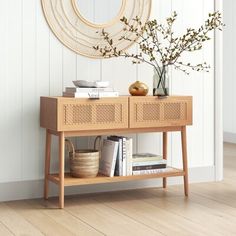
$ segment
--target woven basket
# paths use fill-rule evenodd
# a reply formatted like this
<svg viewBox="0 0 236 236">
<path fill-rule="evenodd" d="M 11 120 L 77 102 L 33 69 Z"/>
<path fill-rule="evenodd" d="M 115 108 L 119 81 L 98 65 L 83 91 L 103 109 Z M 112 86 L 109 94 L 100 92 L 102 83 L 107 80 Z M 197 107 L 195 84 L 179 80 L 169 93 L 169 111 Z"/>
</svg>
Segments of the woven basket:
<svg viewBox="0 0 236 236">
<path fill-rule="evenodd" d="M 66 143 L 69 150 L 70 168 L 70 172 L 73 177 L 82 178 L 89 178 L 96 177 L 98 173 L 99 167 L 99 151 L 94 149 L 75 150 L 73 143 L 69 140 L 66 140 Z M 99 140 L 97 136 L 94 146 L 97 146 L 95 145 L 97 141 L 98 140 Z"/>
</svg>

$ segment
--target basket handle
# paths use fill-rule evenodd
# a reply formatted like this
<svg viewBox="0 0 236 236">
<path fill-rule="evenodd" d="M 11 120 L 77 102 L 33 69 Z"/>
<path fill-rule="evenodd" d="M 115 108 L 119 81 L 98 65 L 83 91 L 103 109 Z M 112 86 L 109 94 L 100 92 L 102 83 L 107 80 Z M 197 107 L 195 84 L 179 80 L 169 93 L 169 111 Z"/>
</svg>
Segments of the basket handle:
<svg viewBox="0 0 236 236">
<path fill-rule="evenodd" d="M 65 144 L 66 148 L 70 153 L 71 151 L 74 158 L 75 155 L 75 149 L 73 144 L 69 139 L 65 139 Z M 101 136 L 97 136 L 95 139 L 94 144 L 94 149 L 99 151 L 100 153 L 102 144 L 101 140 L 102 142 L 102 138 Z M 97 145 L 99 145 L 98 149 L 97 147 L 96 149 Z"/>
<path fill-rule="evenodd" d="M 75 149 L 73 144 L 69 139 L 65 139 L 65 141 L 66 149 L 70 152 L 72 152 L 74 158 L 75 153 Z"/>
<path fill-rule="evenodd" d="M 95 138 L 94 145 L 94 150 L 102 151 L 101 150 L 102 142 L 101 143 L 102 139 L 102 136 L 98 136 Z M 97 147 L 96 149 L 97 145 L 99 145 L 98 148 Z"/>
</svg>

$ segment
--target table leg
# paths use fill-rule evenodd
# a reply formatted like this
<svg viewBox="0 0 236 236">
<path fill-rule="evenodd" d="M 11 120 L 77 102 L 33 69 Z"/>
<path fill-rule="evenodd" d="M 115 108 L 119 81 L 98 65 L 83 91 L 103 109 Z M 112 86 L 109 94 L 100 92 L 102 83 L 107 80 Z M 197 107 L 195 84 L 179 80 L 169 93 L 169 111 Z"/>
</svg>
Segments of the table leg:
<svg viewBox="0 0 236 236">
<path fill-rule="evenodd" d="M 45 152 L 45 169 L 44 173 L 45 171 L 44 182 L 44 199 L 48 199 L 48 195 L 49 183 L 48 176 L 50 173 L 50 164 L 51 148 L 51 135 L 49 131 L 50 130 L 46 130 L 46 143 L 45 147 L 46 145 Z"/>
<path fill-rule="evenodd" d="M 166 161 L 167 157 L 167 146 L 168 134 L 167 132 L 163 132 L 163 159 L 165 159 Z M 166 188 L 167 186 L 167 178 L 165 178 L 167 177 L 163 178 L 163 188 Z"/>
<path fill-rule="evenodd" d="M 64 149 L 65 143 L 64 136 L 64 132 L 60 132 L 59 135 L 59 208 L 64 208 Z"/>
<path fill-rule="evenodd" d="M 185 172 L 184 179 L 184 186 L 185 196 L 188 196 L 189 191 L 188 182 L 188 169 L 187 154 L 187 150 L 186 133 L 186 126 L 183 126 L 181 132 L 182 149 L 183 168 L 184 172 Z"/>
</svg>

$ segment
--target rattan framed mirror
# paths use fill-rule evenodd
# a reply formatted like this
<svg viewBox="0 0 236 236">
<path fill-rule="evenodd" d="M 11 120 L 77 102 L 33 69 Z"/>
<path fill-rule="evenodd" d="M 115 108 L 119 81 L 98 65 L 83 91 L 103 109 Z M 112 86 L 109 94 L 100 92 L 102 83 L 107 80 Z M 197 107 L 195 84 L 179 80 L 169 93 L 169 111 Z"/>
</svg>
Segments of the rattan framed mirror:
<svg viewBox="0 0 236 236">
<path fill-rule="evenodd" d="M 151 9 L 151 0 L 83 0 L 41 0 L 44 14 L 47 21 L 51 29 L 58 39 L 66 46 L 75 52 L 81 55 L 92 58 L 102 58 L 99 52 L 93 49 L 93 45 L 103 44 L 103 40 L 98 32 L 103 29 L 110 34 L 116 47 L 121 50 L 126 50 L 134 43 L 121 40 L 118 40 L 124 35 L 123 26 L 120 19 L 124 16 L 130 21 L 137 16 L 145 23 L 149 18 Z"/>
</svg>

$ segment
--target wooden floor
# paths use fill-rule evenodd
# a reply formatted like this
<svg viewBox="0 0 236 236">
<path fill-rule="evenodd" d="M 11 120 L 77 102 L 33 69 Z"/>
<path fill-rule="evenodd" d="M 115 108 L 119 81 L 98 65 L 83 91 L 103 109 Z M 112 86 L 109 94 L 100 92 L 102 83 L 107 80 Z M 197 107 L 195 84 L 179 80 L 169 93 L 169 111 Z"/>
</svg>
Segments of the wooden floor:
<svg viewBox="0 0 236 236">
<path fill-rule="evenodd" d="M 66 198 L 66 206 L 64 210 L 59 210 L 54 207 L 57 199 L 53 199 L 46 202 L 42 200 L 31 200 L 0 203 L 0 236 L 17 235 L 31 235 L 35 236 L 40 235 L 64 236 L 71 235 L 86 235 L 139 236 L 143 235 L 147 236 L 158 235 L 183 236 L 187 235 L 222 236 L 236 235 L 236 145 L 229 144 L 225 144 L 225 167 L 224 174 L 225 178 L 223 182 L 194 184 L 190 185 L 190 196 L 187 200 L 183 194 L 183 190 L 182 186 L 176 186 L 167 188 L 167 190 L 159 189 L 136 190 L 92 195 L 88 195 Z"/>
</svg>

